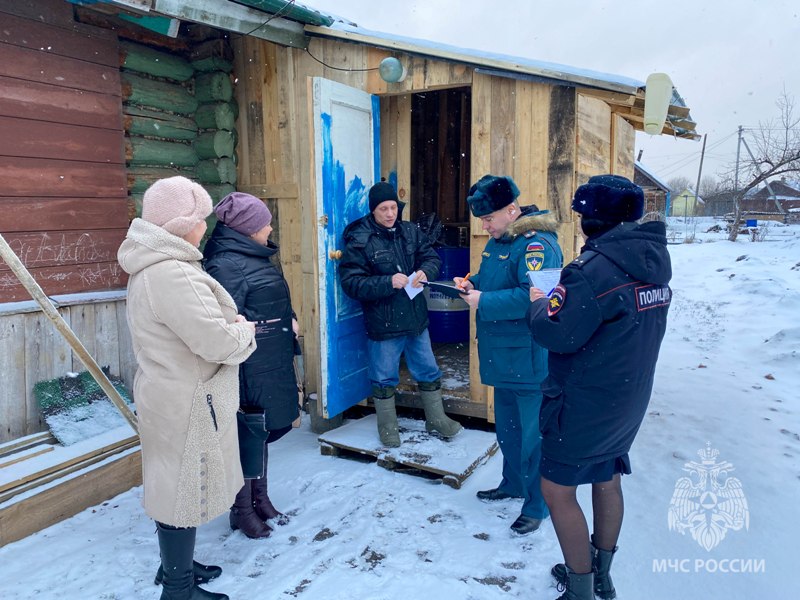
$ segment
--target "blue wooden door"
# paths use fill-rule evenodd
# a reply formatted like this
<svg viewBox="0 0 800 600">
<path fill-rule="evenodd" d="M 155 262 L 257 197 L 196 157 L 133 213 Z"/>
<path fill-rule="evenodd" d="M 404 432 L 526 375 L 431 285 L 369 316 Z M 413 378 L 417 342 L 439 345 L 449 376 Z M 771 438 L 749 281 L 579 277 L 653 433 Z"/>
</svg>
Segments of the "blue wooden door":
<svg viewBox="0 0 800 600">
<path fill-rule="evenodd" d="M 378 97 L 323 78 L 314 78 L 313 83 L 313 110 L 315 145 L 316 202 L 317 209 L 321 382 L 320 391 L 324 417 L 331 418 L 369 396 L 370 390 L 367 369 L 367 338 L 360 304 L 343 293 L 338 274 L 338 260 L 343 249 L 342 233 L 347 224 L 367 214 L 368 210 L 367 192 L 379 176 Z"/>
</svg>

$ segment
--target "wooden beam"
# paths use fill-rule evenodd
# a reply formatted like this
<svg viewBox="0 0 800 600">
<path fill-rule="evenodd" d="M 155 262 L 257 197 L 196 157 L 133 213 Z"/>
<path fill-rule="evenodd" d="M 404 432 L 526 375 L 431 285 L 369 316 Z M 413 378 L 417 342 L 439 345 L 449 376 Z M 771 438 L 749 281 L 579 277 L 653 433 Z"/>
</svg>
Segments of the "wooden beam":
<svg viewBox="0 0 800 600">
<path fill-rule="evenodd" d="M 29 435 L 0 444 L 0 457 L 2 457 L 24 449 L 30 447 L 45 443 L 55 443 L 55 439 L 49 431 Z"/>
<path fill-rule="evenodd" d="M 229 31 L 252 36 L 288 46 L 306 49 L 309 39 L 305 34 L 302 24 L 284 19 L 225 0 L 172 0 L 153 0 L 153 10 L 171 17 L 203 24 Z"/>
</svg>

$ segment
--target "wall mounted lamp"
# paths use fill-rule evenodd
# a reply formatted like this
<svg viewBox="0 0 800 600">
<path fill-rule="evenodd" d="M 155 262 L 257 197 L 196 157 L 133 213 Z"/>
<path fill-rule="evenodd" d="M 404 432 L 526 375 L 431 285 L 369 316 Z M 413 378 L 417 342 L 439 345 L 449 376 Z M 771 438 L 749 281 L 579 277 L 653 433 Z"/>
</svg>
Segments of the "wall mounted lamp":
<svg viewBox="0 0 800 600">
<path fill-rule="evenodd" d="M 664 73 L 652 73 L 647 77 L 645 92 L 644 121 L 644 131 L 651 135 L 657 135 L 661 133 L 665 123 L 670 102 L 673 92 L 673 84 L 669 76 Z"/>
</svg>

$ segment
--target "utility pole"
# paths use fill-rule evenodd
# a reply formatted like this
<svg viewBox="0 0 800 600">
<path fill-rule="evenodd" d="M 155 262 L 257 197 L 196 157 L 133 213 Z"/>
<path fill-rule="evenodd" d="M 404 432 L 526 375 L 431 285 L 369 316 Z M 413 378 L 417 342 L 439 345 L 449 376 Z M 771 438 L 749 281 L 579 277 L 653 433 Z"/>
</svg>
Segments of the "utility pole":
<svg viewBox="0 0 800 600">
<path fill-rule="evenodd" d="M 695 199 L 693 215 L 696 216 L 698 201 L 700 199 L 699 192 L 699 187 L 700 183 L 703 164 L 705 148 L 706 148 L 707 134 L 704 134 L 703 139 L 703 146 L 702 146 L 700 162 L 698 172 L 697 181 L 695 189 Z M 695 233 L 694 228 L 696 228 L 696 220 L 693 220 L 693 234 Z"/>
</svg>

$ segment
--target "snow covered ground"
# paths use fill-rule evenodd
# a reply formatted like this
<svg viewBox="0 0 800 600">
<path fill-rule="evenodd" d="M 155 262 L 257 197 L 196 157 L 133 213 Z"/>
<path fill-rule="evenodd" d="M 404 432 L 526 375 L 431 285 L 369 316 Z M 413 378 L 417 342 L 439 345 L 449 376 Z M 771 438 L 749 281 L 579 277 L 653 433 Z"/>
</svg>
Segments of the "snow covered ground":
<svg viewBox="0 0 800 600">
<path fill-rule="evenodd" d="M 672 244 L 674 298 L 650 410 L 632 451 L 633 475 L 625 478 L 626 516 L 612 574 L 621 600 L 789 598 L 794 580 L 794 554 L 800 531 L 797 506 L 800 494 L 800 226 L 770 226 L 764 242 L 752 242 L 745 236 L 730 244 L 723 233 L 705 233 L 712 221 L 704 218 L 686 224 L 679 219 L 669 224 L 678 243 L 694 231 L 694 243 Z M 273 446 L 269 477 L 275 504 L 293 517 L 266 540 L 253 541 L 229 530 L 226 515 L 198 531 L 197 560 L 223 565 L 223 576 L 206 587 L 237 599 L 406 600 L 437 598 L 442 600 L 549 599 L 558 596 L 547 572 L 562 557 L 550 522 L 529 537 L 513 537 L 508 528 L 520 509 L 517 500 L 485 505 L 475 498 L 475 491 L 496 485 L 502 463 L 498 453 L 456 490 L 418 477 L 386 471 L 372 463 L 322 456 L 306 421 L 303 426 Z M 134 489 L 55 526 L 0 549 L 0 596 L 4 599 L 156 599 L 160 590 L 151 582 L 159 561 L 154 527 L 140 508 L 141 489 Z M 668 511 L 685 505 L 673 498 L 680 479 L 691 475 L 696 484 L 704 471 L 710 494 L 699 498 L 716 529 L 695 529 L 705 536 L 670 529 Z M 697 452 L 706 448 L 719 451 L 704 464 Z M 737 514 L 738 519 L 724 520 L 725 512 Z"/>
</svg>

